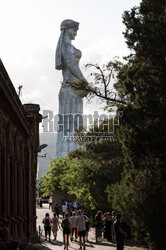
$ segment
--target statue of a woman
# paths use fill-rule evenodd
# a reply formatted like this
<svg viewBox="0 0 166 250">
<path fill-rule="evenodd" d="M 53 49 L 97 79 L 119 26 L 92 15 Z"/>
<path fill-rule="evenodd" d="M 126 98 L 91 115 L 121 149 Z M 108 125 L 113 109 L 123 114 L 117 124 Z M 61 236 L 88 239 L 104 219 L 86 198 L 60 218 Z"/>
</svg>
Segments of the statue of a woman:
<svg viewBox="0 0 166 250">
<path fill-rule="evenodd" d="M 66 115 L 73 114 L 71 115 L 79 114 L 83 114 L 83 100 L 77 92 L 73 92 L 70 86 L 70 82 L 84 78 L 84 77 L 79 67 L 79 61 L 81 57 L 81 51 L 77 49 L 71 44 L 71 40 L 74 40 L 80 23 L 70 20 L 66 19 L 61 24 L 61 32 L 56 51 L 56 69 L 62 70 L 63 80 L 61 88 L 59 94 L 59 114 Z M 77 143 L 72 140 L 64 141 L 63 139 L 63 135 L 66 135 L 65 126 L 67 129 L 67 124 L 65 124 L 63 133 L 58 133 L 57 138 L 57 143 L 56 156 L 64 157 L 70 151 L 74 149 L 78 148 Z M 67 136 L 72 136 L 74 132 L 69 132 Z"/>
</svg>

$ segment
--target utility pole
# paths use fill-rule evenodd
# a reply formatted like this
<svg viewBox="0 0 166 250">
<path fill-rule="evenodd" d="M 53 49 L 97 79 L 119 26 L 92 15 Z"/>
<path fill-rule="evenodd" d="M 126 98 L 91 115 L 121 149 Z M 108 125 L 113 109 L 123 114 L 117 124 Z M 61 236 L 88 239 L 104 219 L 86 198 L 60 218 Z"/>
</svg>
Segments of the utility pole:
<svg viewBox="0 0 166 250">
<path fill-rule="evenodd" d="M 21 90 L 23 87 L 23 85 L 19 85 L 18 90 L 18 94 L 19 98 L 21 94 Z"/>
</svg>

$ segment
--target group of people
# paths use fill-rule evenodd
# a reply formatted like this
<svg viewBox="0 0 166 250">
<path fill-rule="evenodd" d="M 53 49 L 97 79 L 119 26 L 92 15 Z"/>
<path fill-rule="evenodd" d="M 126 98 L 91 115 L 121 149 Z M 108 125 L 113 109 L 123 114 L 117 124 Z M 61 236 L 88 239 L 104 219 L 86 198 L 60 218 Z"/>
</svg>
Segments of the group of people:
<svg viewBox="0 0 166 250">
<path fill-rule="evenodd" d="M 101 242 L 102 236 L 111 242 L 116 242 L 117 244 L 117 250 L 123 250 L 124 248 L 124 239 L 130 237 L 130 228 L 126 223 L 121 217 L 121 214 L 114 211 L 111 212 L 113 213 L 108 212 L 104 213 L 102 211 L 98 211 L 95 217 L 95 221 L 94 224 L 95 228 L 96 242 L 99 243 Z"/>
<path fill-rule="evenodd" d="M 36 200 L 36 207 L 37 207 L 40 208 L 38 207 L 42 208 L 43 202 L 42 198 L 41 197 L 37 197 Z"/>
<path fill-rule="evenodd" d="M 88 242 L 88 236 L 89 228 L 88 226 L 90 221 L 88 216 L 87 216 L 85 212 L 83 214 L 81 210 L 76 211 L 78 212 L 72 212 L 72 215 L 69 219 L 69 214 L 67 213 L 65 213 L 64 218 L 62 221 L 63 234 L 64 248 L 67 249 L 68 249 L 69 241 L 69 236 L 71 236 L 71 241 L 73 241 L 73 236 L 75 237 L 75 241 L 77 241 L 77 237 L 79 236 L 79 240 L 80 248 L 81 250 L 83 246 L 83 249 L 85 250 L 85 238 Z"/>
<path fill-rule="evenodd" d="M 78 237 L 79 237 L 79 239 L 80 249 L 84 249 L 85 250 L 85 240 L 89 241 L 88 240 L 88 236 L 90 221 L 89 217 L 88 217 L 86 212 L 84 210 L 84 214 L 81 210 L 75 210 L 77 211 L 73 211 L 71 216 L 66 212 L 60 225 L 59 219 L 56 212 L 54 212 L 54 214 L 53 218 L 50 218 L 49 213 L 46 213 L 46 214 L 43 220 L 45 233 L 45 239 L 47 242 L 47 235 L 50 242 L 51 232 L 51 228 L 54 236 L 54 241 L 56 241 L 58 228 L 62 228 L 63 232 L 63 235 L 64 249 L 68 249 L 69 241 L 69 236 L 71 241 L 75 240 L 76 242 Z"/>
<path fill-rule="evenodd" d="M 64 214 L 67 213 L 71 216 L 73 211 L 77 211 L 81 209 L 82 209 L 82 208 L 81 204 L 80 204 L 75 201 L 74 202 L 62 201 L 62 214 L 64 219 Z"/>
<path fill-rule="evenodd" d="M 54 215 L 53 213 L 53 218 L 50 218 L 49 213 L 46 214 L 43 220 L 45 232 L 45 239 L 47 242 L 47 235 L 50 242 L 51 230 L 52 230 L 54 238 L 54 242 L 57 238 L 57 233 L 58 229 L 62 229 L 63 235 L 64 249 L 68 249 L 69 239 L 76 242 L 79 236 L 80 249 L 85 249 L 85 241 L 89 241 L 88 236 L 90 228 L 90 223 L 92 222 L 88 213 L 84 210 L 83 210 L 81 205 L 74 202 L 64 202 L 63 200 L 61 207 L 56 204 L 53 209 Z M 98 211 L 93 221 L 92 225 L 94 225 L 95 229 L 96 243 L 100 244 L 102 242 L 102 238 L 104 238 L 111 242 L 117 243 L 117 250 L 124 250 L 124 239 L 128 237 L 130 232 L 125 227 L 125 223 L 122 219 L 120 214 L 115 212 L 115 211 L 103 213 L 102 211 Z M 59 214 L 62 213 L 63 218 L 61 224 L 59 221 Z"/>
</svg>

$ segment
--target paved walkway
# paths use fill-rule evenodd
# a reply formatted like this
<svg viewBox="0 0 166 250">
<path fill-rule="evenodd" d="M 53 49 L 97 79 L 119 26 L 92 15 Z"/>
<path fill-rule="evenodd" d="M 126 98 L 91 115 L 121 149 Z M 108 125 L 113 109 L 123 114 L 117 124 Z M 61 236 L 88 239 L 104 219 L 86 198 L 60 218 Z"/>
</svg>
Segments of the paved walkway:
<svg viewBox="0 0 166 250">
<path fill-rule="evenodd" d="M 90 242 L 86 243 L 86 250 L 116 250 L 116 245 L 112 243 L 108 242 L 104 238 L 101 244 L 96 244 L 95 241 L 95 235 L 94 230 L 92 227 L 90 230 L 89 237 L 89 241 Z M 62 233 L 62 230 L 58 230 L 57 239 L 57 241 L 55 242 L 51 240 L 51 242 L 45 242 L 43 237 L 41 238 L 42 242 L 42 248 L 40 245 L 39 249 L 44 250 L 62 250 L 64 249 Z M 38 229 L 40 224 L 42 231 L 42 235 L 44 236 L 44 228 L 42 222 L 43 218 L 45 217 L 45 213 L 49 213 L 52 218 L 52 213 L 48 208 L 48 204 L 44 204 L 43 207 L 44 208 L 37 208 L 37 217 L 38 215 L 37 222 L 37 229 Z M 125 246 L 124 250 L 146 250 L 146 249 L 139 246 Z M 79 248 L 78 242 L 70 242 L 69 249 L 74 250 L 80 249 Z M 51 239 L 53 239 L 53 235 L 51 235 Z"/>
</svg>

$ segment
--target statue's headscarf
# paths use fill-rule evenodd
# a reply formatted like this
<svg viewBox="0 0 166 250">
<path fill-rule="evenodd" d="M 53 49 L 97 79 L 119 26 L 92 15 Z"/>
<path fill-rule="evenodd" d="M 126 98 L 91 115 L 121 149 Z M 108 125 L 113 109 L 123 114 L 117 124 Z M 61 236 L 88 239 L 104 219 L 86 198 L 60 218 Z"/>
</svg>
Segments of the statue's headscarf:
<svg viewBox="0 0 166 250">
<path fill-rule="evenodd" d="M 72 28 L 74 28 L 78 29 L 79 25 L 79 23 L 69 19 L 65 19 L 67 20 L 62 21 L 60 28 L 61 32 L 57 46 L 56 52 L 56 56 L 55 65 L 56 69 L 61 70 L 62 70 L 63 66 L 62 57 L 61 52 L 62 54 L 61 50 L 63 42 L 63 41 L 65 30 Z"/>
</svg>

